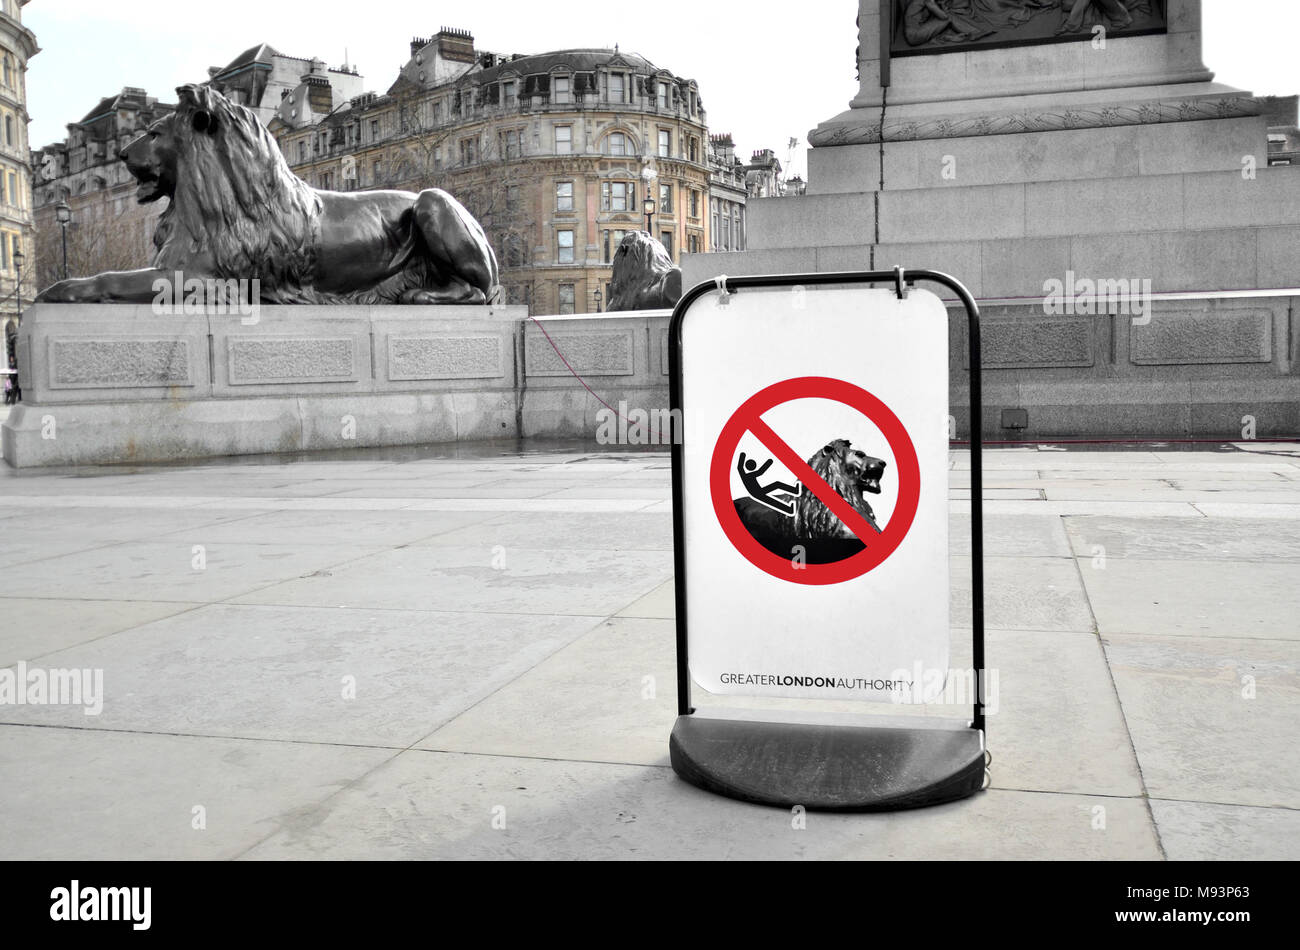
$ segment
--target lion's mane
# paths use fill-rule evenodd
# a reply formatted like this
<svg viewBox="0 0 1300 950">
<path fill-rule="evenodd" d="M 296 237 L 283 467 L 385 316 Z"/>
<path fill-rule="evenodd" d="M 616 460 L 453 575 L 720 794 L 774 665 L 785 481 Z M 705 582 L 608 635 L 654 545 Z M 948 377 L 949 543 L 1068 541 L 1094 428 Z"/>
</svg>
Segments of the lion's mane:
<svg viewBox="0 0 1300 950">
<path fill-rule="evenodd" d="M 303 288 L 311 288 L 322 203 L 315 191 L 292 172 L 271 135 L 251 111 L 200 85 L 181 87 L 173 130 L 177 151 L 177 173 L 174 194 L 155 231 L 153 266 L 163 270 L 184 270 L 193 259 L 206 253 L 213 262 L 216 277 L 224 279 L 258 276 L 263 300 L 278 303 L 316 303 L 316 295 Z"/>
<path fill-rule="evenodd" d="M 674 266 L 663 245 L 646 232 L 637 231 L 626 234 L 617 250 L 613 261 L 608 310 L 613 311 L 672 308 L 681 296 L 681 271 Z"/>
<path fill-rule="evenodd" d="M 836 440 L 823 448 L 808 461 L 809 466 L 872 525 L 876 525 L 873 509 L 865 498 L 858 481 L 847 473 L 844 463 L 851 444 L 844 440 Z M 851 533 L 819 498 L 805 487 L 796 501 L 794 533 L 799 538 L 818 540 L 850 537 Z"/>
</svg>

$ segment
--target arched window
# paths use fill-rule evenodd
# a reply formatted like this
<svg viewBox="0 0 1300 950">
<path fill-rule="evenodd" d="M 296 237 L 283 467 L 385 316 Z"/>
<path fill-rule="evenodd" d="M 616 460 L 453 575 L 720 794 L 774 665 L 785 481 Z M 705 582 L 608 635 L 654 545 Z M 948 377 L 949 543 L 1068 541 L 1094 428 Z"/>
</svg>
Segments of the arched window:
<svg viewBox="0 0 1300 950">
<path fill-rule="evenodd" d="M 608 134 L 605 140 L 605 144 L 604 153 L 614 156 L 625 156 L 633 153 L 626 133 L 619 131 L 615 131 Z"/>
<path fill-rule="evenodd" d="M 5 141 L 8 146 L 14 146 L 14 135 L 13 116 L 7 114 L 5 117 Z"/>
<path fill-rule="evenodd" d="M 13 87 L 13 68 L 12 59 L 10 55 L 6 53 L 3 60 L 3 64 L 4 84 L 9 87 Z"/>
</svg>

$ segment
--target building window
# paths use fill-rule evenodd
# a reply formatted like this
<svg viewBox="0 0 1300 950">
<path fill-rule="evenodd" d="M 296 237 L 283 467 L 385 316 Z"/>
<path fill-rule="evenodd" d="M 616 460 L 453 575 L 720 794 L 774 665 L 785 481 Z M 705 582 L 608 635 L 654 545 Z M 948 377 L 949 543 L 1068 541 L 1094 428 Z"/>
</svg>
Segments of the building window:
<svg viewBox="0 0 1300 950">
<path fill-rule="evenodd" d="M 689 146 L 688 159 L 692 162 L 696 162 L 698 153 L 698 139 L 692 136 L 689 140 Z"/>
<path fill-rule="evenodd" d="M 697 235 L 691 234 L 688 238 L 688 253 L 694 254 L 699 252 L 699 240 Z"/>
<path fill-rule="evenodd" d="M 665 230 L 661 232 L 661 241 L 670 259 L 673 259 L 673 232 L 669 230 Z"/>
<path fill-rule="evenodd" d="M 11 56 L 5 54 L 3 63 L 4 79 L 5 86 L 13 87 L 13 69 Z"/>
<path fill-rule="evenodd" d="M 9 204 L 15 207 L 19 206 L 18 181 L 18 177 L 15 172 L 11 171 L 7 175 L 8 181 L 8 192 Z M 105 182 L 101 179 L 101 187 L 107 186 Z"/>
<path fill-rule="evenodd" d="M 518 102 L 517 95 L 517 85 L 515 81 L 506 81 L 502 83 L 503 98 L 504 104 L 507 108 L 517 106 Z"/>
<path fill-rule="evenodd" d="M 370 135 L 372 141 L 377 141 L 380 136 L 380 124 L 378 119 L 372 119 L 370 122 Z"/>
<path fill-rule="evenodd" d="M 669 103 L 669 87 L 667 82 L 658 82 L 658 107 L 663 110 L 667 110 Z"/>
<path fill-rule="evenodd" d="M 572 150 L 572 126 L 566 125 L 555 127 L 555 150 L 556 154 L 570 154 Z"/>
<path fill-rule="evenodd" d="M 6 143 L 9 147 L 14 145 L 14 128 L 12 115 L 5 114 L 5 135 Z"/>
<path fill-rule="evenodd" d="M 372 164 L 372 182 L 375 184 L 379 184 L 382 177 L 382 162 L 379 160 L 374 160 Z"/>
<path fill-rule="evenodd" d="M 520 136 L 518 130 L 506 130 L 502 135 L 502 154 L 506 160 L 519 158 L 521 153 L 520 146 Z"/>
<path fill-rule="evenodd" d="M 606 230 L 604 233 L 604 263 L 611 263 L 613 255 L 621 244 L 627 232 L 623 230 Z"/>
<path fill-rule="evenodd" d="M 667 183 L 661 183 L 659 187 L 659 196 L 658 211 L 662 214 L 672 215 L 674 213 L 672 197 L 672 185 Z"/>
<path fill-rule="evenodd" d="M 574 230 L 561 230 L 557 232 L 557 261 L 560 263 L 574 263 Z"/>
<path fill-rule="evenodd" d="M 573 196 L 573 181 L 556 182 L 556 211 L 574 211 Z"/>
<path fill-rule="evenodd" d="M 507 185 L 506 192 L 506 209 L 509 213 L 519 210 L 521 192 L 519 185 Z"/>
<path fill-rule="evenodd" d="M 627 142 L 625 134 L 621 132 L 612 132 L 607 139 L 607 146 L 608 154 L 618 156 L 623 156 L 627 154 Z"/>
<path fill-rule="evenodd" d="M 621 103 L 625 102 L 625 79 L 622 73 L 610 72 L 608 79 L 608 101 L 614 103 Z"/>
<path fill-rule="evenodd" d="M 618 181 L 607 181 L 601 183 L 601 210 L 609 212 L 626 212 L 635 210 L 636 197 L 634 183 Z"/>
<path fill-rule="evenodd" d="M 306 162 L 307 158 L 307 144 L 305 140 L 298 140 L 298 161 L 300 164 Z"/>
<path fill-rule="evenodd" d="M 459 144 L 460 152 L 460 163 L 463 165 L 469 165 L 475 163 L 477 155 L 477 141 L 473 138 L 461 139 Z"/>
<path fill-rule="evenodd" d="M 661 128 L 658 132 L 658 156 L 666 158 L 671 157 L 671 132 Z"/>
<path fill-rule="evenodd" d="M 575 303 L 576 297 L 574 284 L 566 283 L 561 283 L 558 288 L 558 313 L 562 315 L 575 313 Z"/>
<path fill-rule="evenodd" d="M 695 190 L 690 190 L 690 216 L 697 219 L 700 215 L 700 193 Z"/>
<path fill-rule="evenodd" d="M 571 102 L 570 89 L 570 78 L 567 76 L 557 76 L 552 79 L 552 102 L 559 104 L 567 104 Z"/>
<path fill-rule="evenodd" d="M 321 188 L 324 190 L 332 190 L 332 173 L 327 171 L 321 173 Z"/>
<path fill-rule="evenodd" d="M 716 199 L 713 203 L 712 220 L 712 233 L 713 237 L 712 244 L 715 250 L 720 247 L 721 233 L 721 218 Z"/>
</svg>

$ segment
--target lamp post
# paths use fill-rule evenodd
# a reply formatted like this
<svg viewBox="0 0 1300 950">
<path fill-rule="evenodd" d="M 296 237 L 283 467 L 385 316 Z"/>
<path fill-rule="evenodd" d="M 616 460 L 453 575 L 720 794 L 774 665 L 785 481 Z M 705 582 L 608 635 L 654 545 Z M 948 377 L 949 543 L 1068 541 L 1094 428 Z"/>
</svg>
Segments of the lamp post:
<svg viewBox="0 0 1300 950">
<path fill-rule="evenodd" d="M 22 316 L 22 292 L 21 288 L 22 278 L 22 266 L 25 260 L 25 254 L 16 246 L 13 253 L 13 260 L 15 265 L 16 275 L 16 285 L 15 294 L 17 301 L 17 315 L 18 323 L 21 324 Z"/>
<path fill-rule="evenodd" d="M 596 306 L 596 312 L 598 313 L 602 312 L 601 308 L 602 296 L 602 292 L 598 284 L 594 294 Z"/>
<path fill-rule="evenodd" d="M 68 277 L 67 258 L 67 229 L 72 219 L 72 210 L 65 200 L 61 200 L 56 207 L 56 219 L 62 229 L 62 277 L 65 281 Z"/>
<path fill-rule="evenodd" d="M 646 219 L 646 232 L 652 236 L 652 217 L 656 209 L 656 203 L 653 197 L 647 194 L 643 204 L 643 208 Z"/>
</svg>

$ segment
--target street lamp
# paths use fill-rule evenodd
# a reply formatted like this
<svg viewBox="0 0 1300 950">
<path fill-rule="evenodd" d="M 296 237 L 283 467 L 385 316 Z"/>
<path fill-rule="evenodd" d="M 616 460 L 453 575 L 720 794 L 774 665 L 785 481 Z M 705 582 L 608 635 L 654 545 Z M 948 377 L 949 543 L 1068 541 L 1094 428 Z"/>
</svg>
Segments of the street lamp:
<svg viewBox="0 0 1300 950">
<path fill-rule="evenodd" d="M 22 317 L 22 293 L 21 289 L 22 275 L 22 266 L 25 260 L 25 254 L 16 246 L 13 253 L 13 259 L 16 271 L 16 288 L 15 292 L 17 300 L 17 318 L 20 325 Z"/>
<path fill-rule="evenodd" d="M 62 276 L 65 281 L 68 277 L 67 258 L 67 228 L 72 219 L 72 210 L 65 200 L 61 200 L 56 207 L 56 219 L 62 230 L 62 253 L 63 259 Z"/>
<path fill-rule="evenodd" d="M 596 306 L 596 312 L 598 313 L 602 312 L 601 308 L 602 296 L 602 292 L 598 284 L 594 294 Z"/>
<path fill-rule="evenodd" d="M 648 194 L 643 203 L 643 210 L 646 217 L 646 230 L 648 234 L 652 234 L 652 217 L 656 209 L 656 203 L 653 197 Z"/>
</svg>

